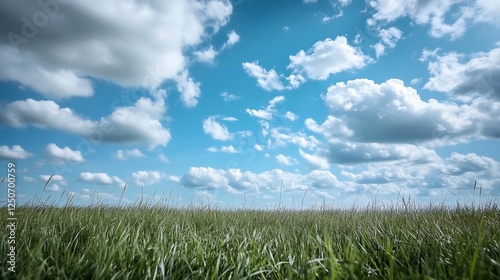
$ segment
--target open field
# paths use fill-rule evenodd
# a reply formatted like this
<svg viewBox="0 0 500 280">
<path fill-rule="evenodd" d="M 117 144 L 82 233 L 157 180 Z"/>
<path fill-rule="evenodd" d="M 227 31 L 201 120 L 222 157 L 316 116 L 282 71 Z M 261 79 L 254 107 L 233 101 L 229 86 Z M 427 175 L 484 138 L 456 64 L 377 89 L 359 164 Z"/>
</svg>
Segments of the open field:
<svg viewBox="0 0 500 280">
<path fill-rule="evenodd" d="M 215 210 L 207 208 L 173 209 L 153 207 L 129 207 L 121 208 L 101 206 L 84 208 L 22 207 L 17 209 L 18 222 L 16 272 L 18 279 L 201 279 L 461 279 L 500 279 L 500 211 L 497 203 L 477 208 L 459 207 L 453 209 L 432 206 L 420 210 L 413 208 L 329 210 L 280 211 L 238 210 Z M 5 269 L 7 243 L 2 241 L 1 249 L 2 255 L 1 278 L 10 279 L 14 276 Z M 0 239 L 7 240 L 7 230 L 1 230 Z M 5 220 L 7 211 L 2 209 L 0 216 Z"/>
</svg>

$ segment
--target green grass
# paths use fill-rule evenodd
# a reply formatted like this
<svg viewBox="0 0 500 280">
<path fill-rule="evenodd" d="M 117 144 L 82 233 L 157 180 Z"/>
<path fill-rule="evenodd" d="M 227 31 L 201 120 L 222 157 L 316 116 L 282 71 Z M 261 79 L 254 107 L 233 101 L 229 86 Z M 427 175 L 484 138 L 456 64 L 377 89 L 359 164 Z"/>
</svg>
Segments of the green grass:
<svg viewBox="0 0 500 280">
<path fill-rule="evenodd" d="M 474 208 L 462 206 L 451 209 L 442 206 L 423 209 L 409 208 L 331 210 L 275 211 L 245 210 L 215 210 L 208 208 L 122 207 L 99 206 L 87 207 L 20 207 L 15 211 L 18 219 L 16 277 L 20 279 L 246 279 L 500 279 L 500 211 L 496 203 Z M 7 243 L 1 241 L 1 279 L 14 279 L 14 275 L 7 271 L 6 259 Z M 0 239 L 7 240 L 7 230 L 1 230 Z M 7 210 L 2 208 L 0 216 L 5 221 Z"/>
</svg>

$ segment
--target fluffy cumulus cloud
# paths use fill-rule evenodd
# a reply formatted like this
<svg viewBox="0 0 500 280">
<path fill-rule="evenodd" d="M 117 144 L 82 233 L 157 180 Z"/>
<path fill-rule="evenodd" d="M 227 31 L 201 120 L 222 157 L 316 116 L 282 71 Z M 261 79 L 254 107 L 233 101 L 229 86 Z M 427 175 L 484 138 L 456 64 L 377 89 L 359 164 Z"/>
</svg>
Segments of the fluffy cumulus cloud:
<svg viewBox="0 0 500 280">
<path fill-rule="evenodd" d="M 418 164 L 433 161 L 437 156 L 435 152 L 427 147 L 432 146 L 466 141 L 472 138 L 500 137 L 500 130 L 498 112 L 500 112 L 500 103 L 478 99 L 469 104 L 460 105 L 431 99 L 427 101 L 422 100 L 413 88 L 405 86 L 402 81 L 394 79 L 378 84 L 366 79 L 359 79 L 346 82 L 340 82 L 330 87 L 324 97 L 325 102 L 330 112 L 326 120 L 320 124 L 310 118 L 305 120 L 305 125 L 307 129 L 324 137 L 326 141 L 324 145 L 317 145 L 321 150 L 314 160 L 311 154 L 300 153 L 304 158 L 313 164 L 325 158 L 331 163 L 350 164 L 403 161 Z"/>
<path fill-rule="evenodd" d="M 369 24 L 392 22 L 402 17 L 409 17 L 415 22 L 420 25 L 430 25 L 430 29 L 429 34 L 434 37 L 439 38 L 446 36 L 453 40 L 462 36 L 467 29 L 467 26 L 475 22 L 485 22 L 498 25 L 498 17 L 500 14 L 500 6 L 496 1 L 480 0 L 472 1 L 450 0 L 437 1 L 391 0 L 374 0 L 369 2 L 371 6 L 375 11 L 373 17 L 368 20 Z"/>
<path fill-rule="evenodd" d="M 134 181 L 134 183 L 140 186 L 150 185 L 155 184 L 159 182 L 164 178 L 167 176 L 163 173 L 158 171 L 138 171 L 132 173 L 132 177 Z"/>
<path fill-rule="evenodd" d="M 139 149 L 135 148 L 136 149 L 127 149 L 123 150 L 121 149 L 117 151 L 114 155 L 115 158 L 121 160 L 125 160 L 131 158 L 144 158 L 145 156 Z"/>
<path fill-rule="evenodd" d="M 22 160 L 32 156 L 32 154 L 26 151 L 19 145 L 14 145 L 11 147 L 5 145 L 1 145 L 3 146 L 0 146 L 0 159 L 3 160 Z"/>
<path fill-rule="evenodd" d="M 78 176 L 78 180 L 82 182 L 93 184 L 104 185 L 121 185 L 125 183 L 121 180 L 121 179 L 116 176 L 111 176 L 106 173 L 99 173 L 83 172 Z"/>
<path fill-rule="evenodd" d="M 94 141 L 99 141 L 130 144 L 139 144 L 148 145 L 152 147 L 160 145 L 165 146 L 170 140 L 170 133 L 168 129 L 163 127 L 162 120 L 165 109 L 164 96 L 164 91 L 158 91 L 156 100 L 146 97 L 142 97 L 132 106 L 117 107 L 110 115 L 103 117 L 98 121 L 93 121 L 80 116 L 69 108 L 62 108 L 54 101 L 43 100 L 39 101 L 31 99 L 16 101 L 4 105 L 0 105 L 0 124 L 4 124 L 19 128 L 23 128 L 30 125 L 41 129 L 53 129 L 85 136 Z"/>
<path fill-rule="evenodd" d="M 203 38 L 216 32 L 227 23 L 232 12 L 232 4 L 226 0 L 194 1 L 155 1 L 144 2 L 124 1 L 109 1 L 104 4 L 96 1 L 70 2 L 56 2 L 52 7 L 41 7 L 39 3 L 47 2 L 0 2 L 0 51 L 0 60 L 4 61 L 0 67 L 0 79 L 15 81 L 40 93 L 46 97 L 55 99 L 76 96 L 89 96 L 93 94 L 92 78 L 110 81 L 122 86 L 156 87 L 166 80 L 174 80 L 180 83 L 191 80 L 184 78 L 177 78 L 180 73 L 185 73 L 186 63 L 184 51 L 189 47 L 200 44 Z M 192 91 L 185 85 L 179 88 L 188 92 L 183 95 L 192 95 Z M 191 106 L 194 101 L 190 100 L 185 104 Z M 85 52 L 85 56 L 77 55 Z"/>
<path fill-rule="evenodd" d="M 77 134 L 87 134 L 97 123 L 77 115 L 71 108 L 61 108 L 55 101 L 43 100 L 39 101 L 31 99 L 27 99 L 25 100 L 16 101 L 4 105 L 0 105 L 0 124 L 4 124 L 19 128 L 23 128 L 30 125 L 43 129 L 54 129 Z"/>
<path fill-rule="evenodd" d="M 260 66 L 257 61 L 253 62 L 246 62 L 242 63 L 243 68 L 247 74 L 257 79 L 258 85 L 263 89 L 267 91 L 277 90 L 281 90 L 285 89 L 284 85 L 282 84 L 281 79 L 277 72 L 273 69 L 269 70 L 269 71 Z"/>
<path fill-rule="evenodd" d="M 181 94 L 181 100 L 185 106 L 190 107 L 195 107 L 201 94 L 200 83 L 195 82 L 193 78 L 188 75 L 188 70 L 183 70 L 175 79 L 177 83 L 177 89 Z"/>
<path fill-rule="evenodd" d="M 46 149 L 47 155 L 53 159 L 65 161 L 79 162 L 83 162 L 85 160 L 84 159 L 80 151 L 74 151 L 72 150 L 68 147 L 61 148 L 56 145 L 57 144 L 52 143 L 47 145 Z"/>
<path fill-rule="evenodd" d="M 219 123 L 214 116 L 209 117 L 203 121 L 203 129 L 205 133 L 205 134 L 209 135 L 215 140 L 219 140 L 224 141 L 229 140 L 233 138 L 233 136 L 228 130 L 226 126 Z"/>
<path fill-rule="evenodd" d="M 185 187 L 189 188 L 212 189 L 229 189 L 228 181 L 226 177 L 224 177 L 224 170 L 215 169 L 210 167 L 191 167 L 188 172 L 188 173 L 181 177 L 180 183 Z"/>
<path fill-rule="evenodd" d="M 419 141 L 433 140 L 438 133 L 444 138 L 456 137 L 473 134 L 477 129 L 477 122 L 483 115 L 474 107 L 467 105 L 459 105 L 452 103 L 442 103 L 432 99 L 428 101 L 422 100 L 415 89 L 405 86 L 401 80 L 391 79 L 379 84 L 367 79 L 359 79 L 346 82 L 340 82 L 330 87 L 325 97 L 325 102 L 330 112 L 330 117 L 325 125 L 333 122 L 338 124 L 340 128 L 336 133 L 344 132 L 343 138 L 359 142 L 394 143 L 405 143 Z"/>
<path fill-rule="evenodd" d="M 226 170 L 207 167 L 192 167 L 181 179 L 181 183 L 184 187 L 210 190 L 211 189 L 219 189 L 232 192 L 251 191 L 255 191 L 260 192 L 265 190 L 278 191 L 297 190 L 304 190 L 310 188 L 339 191 L 352 190 L 357 187 L 349 183 L 340 183 L 334 174 L 328 171 L 315 170 L 305 174 L 285 172 L 279 169 L 275 169 L 259 173 L 255 173 L 248 171 L 242 171 L 239 169 L 230 169 Z"/>
<path fill-rule="evenodd" d="M 322 41 L 318 41 L 307 51 L 302 50 L 298 53 L 289 57 L 291 62 L 288 67 L 296 73 L 302 74 L 313 80 L 323 80 L 328 79 L 329 75 L 338 73 L 343 71 L 362 68 L 372 60 L 369 57 L 363 54 L 362 51 L 348 44 L 346 37 L 342 36 L 338 36 L 335 40 L 328 38 Z"/>
<path fill-rule="evenodd" d="M 140 99 L 134 106 L 119 107 L 108 116 L 101 119 L 96 127 L 91 130 L 88 136 L 98 141 L 110 142 L 128 144 L 145 144 L 151 147 L 159 146 L 166 146 L 171 137 L 168 129 L 164 128 L 158 116 L 152 115 L 151 112 L 143 110 L 140 106 L 136 106 L 140 103 Z M 159 101 L 162 105 L 164 101 Z"/>
<path fill-rule="evenodd" d="M 437 55 L 437 51 L 434 51 L 432 55 L 423 54 L 422 60 L 430 60 L 428 67 L 431 75 L 429 80 L 423 88 L 452 94 L 467 99 L 479 96 L 486 96 L 500 101 L 500 48 L 495 48 L 488 52 L 484 52 L 472 54 L 470 60 L 466 61 L 465 55 L 454 53 L 449 53 L 441 56 Z"/>
</svg>

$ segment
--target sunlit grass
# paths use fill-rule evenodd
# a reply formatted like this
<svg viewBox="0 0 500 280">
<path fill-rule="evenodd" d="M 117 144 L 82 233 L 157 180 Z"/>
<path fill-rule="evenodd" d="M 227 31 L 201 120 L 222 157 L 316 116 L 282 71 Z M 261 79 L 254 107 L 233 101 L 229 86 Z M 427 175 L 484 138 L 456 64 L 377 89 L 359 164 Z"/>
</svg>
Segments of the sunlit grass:
<svg viewBox="0 0 500 280">
<path fill-rule="evenodd" d="M 453 209 L 442 206 L 430 206 L 425 209 L 414 207 L 406 202 L 399 207 L 385 207 L 384 211 L 375 208 L 334 210 L 314 209 L 300 211 L 284 210 L 269 211 L 257 210 L 217 210 L 206 207 L 171 208 L 140 201 L 141 205 L 118 207 L 106 206 L 70 207 L 25 206 L 17 209 L 18 224 L 17 235 L 17 279 L 257 279 L 431 279 L 500 279 L 500 212 L 496 203 L 473 207 L 459 206 Z M 6 272 L 7 265 L 1 265 L 1 278 L 14 279 L 13 274 Z M 2 241 L 2 263 L 6 264 L 7 243 Z M 6 240 L 7 230 L 1 230 L 0 239 Z M 0 217 L 5 221 L 7 211 L 1 211 Z"/>
</svg>

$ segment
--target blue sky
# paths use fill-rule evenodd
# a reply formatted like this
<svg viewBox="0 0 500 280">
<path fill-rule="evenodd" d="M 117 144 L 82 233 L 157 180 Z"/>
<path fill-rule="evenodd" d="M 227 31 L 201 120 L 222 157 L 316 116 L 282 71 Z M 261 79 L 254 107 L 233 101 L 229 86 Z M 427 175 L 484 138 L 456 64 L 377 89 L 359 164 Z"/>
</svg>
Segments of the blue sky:
<svg viewBox="0 0 500 280">
<path fill-rule="evenodd" d="M 250 207 L 274 209 L 280 205 L 291 208 L 316 207 L 324 203 L 336 207 L 364 206 L 372 202 L 396 204 L 403 195 L 423 204 L 430 202 L 450 204 L 493 201 L 500 197 L 500 3 L 484 0 L 407 1 L 385 0 L 359 1 L 283 1 L 240 0 L 236 1 L 106 1 L 36 1 L 2 2 L 0 12 L 0 160 L 7 170 L 7 162 L 16 162 L 18 202 L 41 201 L 63 203 L 71 196 L 73 204 L 84 205 L 99 203 L 117 204 L 126 183 L 125 202 L 132 203 L 143 197 L 155 202 L 170 195 L 170 205 L 209 205 L 223 207 Z M 472 189 L 476 180 L 482 196 Z M 45 182 L 53 174 L 52 180 L 42 193 Z"/>
</svg>

